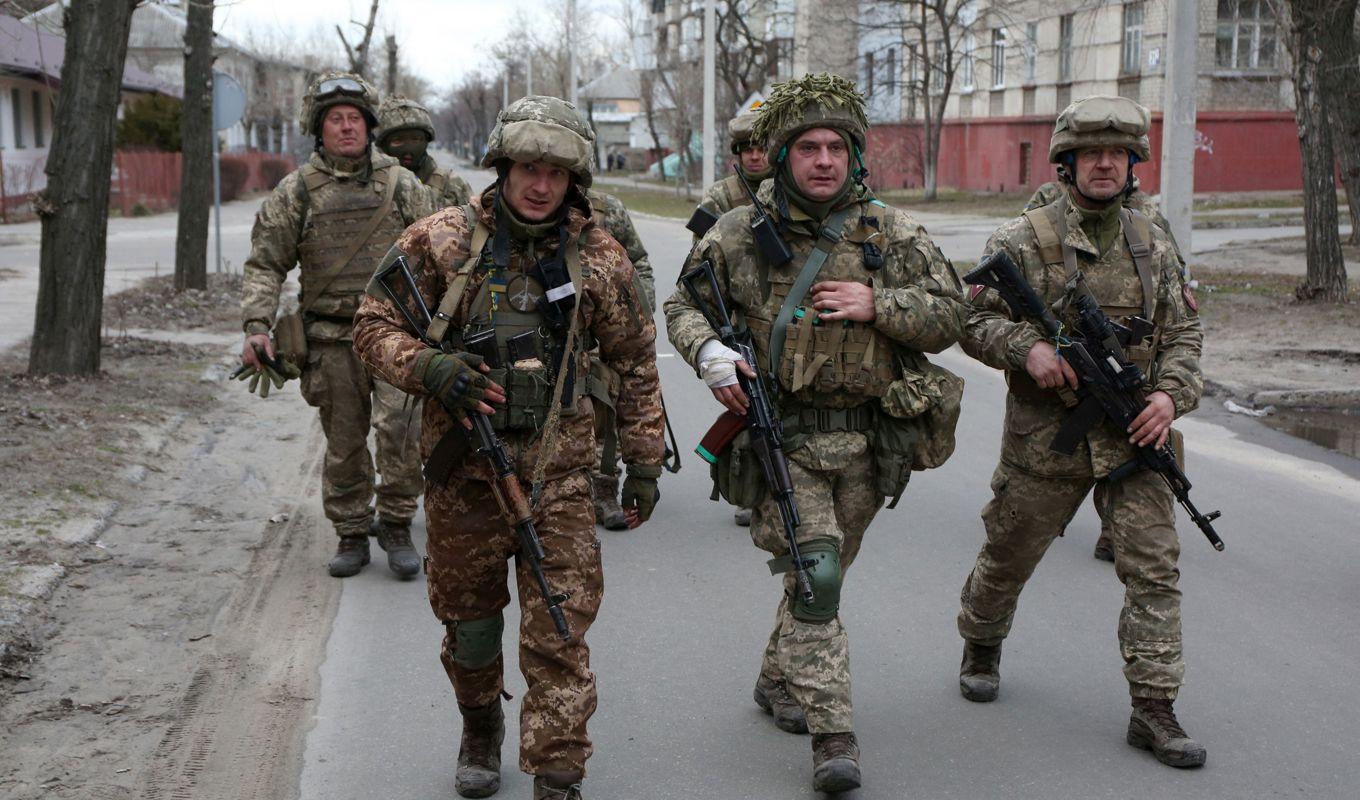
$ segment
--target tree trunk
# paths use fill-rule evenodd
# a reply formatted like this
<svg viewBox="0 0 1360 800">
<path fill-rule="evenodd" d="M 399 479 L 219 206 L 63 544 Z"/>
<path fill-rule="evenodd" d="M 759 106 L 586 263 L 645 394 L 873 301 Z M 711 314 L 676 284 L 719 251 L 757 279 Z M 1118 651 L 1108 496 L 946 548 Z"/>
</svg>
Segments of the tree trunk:
<svg viewBox="0 0 1360 800">
<path fill-rule="evenodd" d="M 65 10 L 65 58 L 61 76 L 61 90 L 53 123 L 53 135 L 45 169 L 49 183 L 37 201 L 42 219 L 39 284 L 34 331 L 29 360 L 29 374 L 94 374 L 100 366 L 100 335 L 106 251 L 107 224 L 116 117 L 131 20 L 137 0 L 86 0 Z"/>
<path fill-rule="evenodd" d="M 1345 24 L 1347 20 L 1354 21 L 1360 4 L 1355 0 L 1340 0 L 1337 24 L 1328 26 L 1322 33 L 1327 38 L 1321 46 L 1323 65 L 1320 76 L 1324 82 L 1324 91 L 1329 100 L 1327 107 L 1332 124 L 1333 142 L 1348 203 L 1351 226 L 1350 243 L 1360 245 L 1360 55 L 1354 26 Z"/>
<path fill-rule="evenodd" d="M 387 95 L 392 96 L 397 93 L 398 69 L 398 47 L 395 35 L 388 35 L 385 42 L 387 54 Z"/>
<path fill-rule="evenodd" d="M 1332 140 L 1325 103 L 1335 101 L 1327 97 L 1319 74 L 1323 66 L 1322 48 L 1327 44 L 1327 28 L 1339 24 L 1335 12 L 1341 4 L 1335 0 L 1295 0 L 1289 4 L 1289 49 L 1294 62 L 1295 112 L 1302 156 L 1307 272 L 1304 282 L 1296 288 L 1296 295 L 1300 301 L 1345 302 L 1347 293 L 1347 281 L 1339 237 Z M 1351 18 L 1347 18 L 1346 26 L 1349 31 Z"/>
<path fill-rule="evenodd" d="M 207 289 L 206 257 L 210 208 L 212 201 L 212 138 L 215 134 L 212 123 L 212 69 L 214 58 L 212 51 L 212 19 L 215 5 L 211 0 L 198 0 L 188 5 L 185 39 L 185 86 L 182 117 L 182 168 L 175 259 L 175 287 L 178 292 L 187 289 Z"/>
</svg>

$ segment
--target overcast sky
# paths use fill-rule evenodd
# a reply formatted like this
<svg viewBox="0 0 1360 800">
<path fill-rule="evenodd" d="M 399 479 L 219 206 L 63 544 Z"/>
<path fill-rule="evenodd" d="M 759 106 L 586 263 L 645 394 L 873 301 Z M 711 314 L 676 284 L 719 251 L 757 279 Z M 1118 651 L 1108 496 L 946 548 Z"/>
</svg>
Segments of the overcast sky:
<svg viewBox="0 0 1360 800">
<path fill-rule="evenodd" d="M 375 35 L 375 53 L 383 52 L 381 43 L 387 31 L 397 34 L 401 58 L 407 68 L 431 82 L 438 89 L 447 88 L 462 74 L 490 62 L 488 57 L 477 48 L 489 46 L 504 34 L 517 9 L 543 9 L 543 3 L 529 0 L 381 0 Z M 343 53 L 334 30 L 335 24 L 341 24 L 352 44 L 361 36 L 361 26 L 348 24 L 349 20 L 366 20 L 371 0 L 219 0 L 213 22 L 216 31 L 245 44 L 248 32 L 274 29 L 300 41 L 310 41 L 322 29 L 338 52 Z"/>
</svg>

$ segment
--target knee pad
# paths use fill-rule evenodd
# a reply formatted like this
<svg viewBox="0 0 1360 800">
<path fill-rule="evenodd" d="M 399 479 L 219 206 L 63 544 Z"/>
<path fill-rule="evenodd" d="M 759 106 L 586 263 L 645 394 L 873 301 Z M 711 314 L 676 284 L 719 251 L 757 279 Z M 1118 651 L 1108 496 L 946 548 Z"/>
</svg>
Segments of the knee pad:
<svg viewBox="0 0 1360 800">
<path fill-rule="evenodd" d="M 503 612 L 497 612 L 495 616 L 484 618 L 446 623 L 451 635 L 453 648 L 452 661 L 462 668 L 472 670 L 480 669 L 492 664 L 500 653 L 504 625 Z"/>
<path fill-rule="evenodd" d="M 816 624 L 828 623 L 836 618 L 838 613 L 841 584 L 841 573 L 839 557 L 839 548 L 836 542 L 826 539 L 816 539 L 800 546 L 800 554 L 805 562 L 813 562 L 807 565 L 806 570 L 814 597 L 809 603 L 800 596 L 795 596 L 790 613 L 796 620 Z"/>
</svg>

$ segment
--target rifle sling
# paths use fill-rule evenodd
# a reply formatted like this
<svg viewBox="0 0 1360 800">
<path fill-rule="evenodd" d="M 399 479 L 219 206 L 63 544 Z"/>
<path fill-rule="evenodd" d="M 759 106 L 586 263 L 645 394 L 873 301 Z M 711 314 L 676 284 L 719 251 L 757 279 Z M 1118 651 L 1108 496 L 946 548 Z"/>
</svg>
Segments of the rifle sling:
<svg viewBox="0 0 1360 800">
<path fill-rule="evenodd" d="M 777 372 L 781 360 L 787 334 L 787 327 L 797 306 L 801 303 L 831 251 L 842 238 L 841 231 L 853 208 L 853 204 L 831 215 L 819 231 L 816 243 L 803 265 L 782 306 L 771 329 L 769 364 L 771 372 Z"/>
<path fill-rule="evenodd" d="M 466 220 L 474 226 L 471 238 L 468 257 L 456 272 L 451 284 L 440 299 L 430 324 L 427 329 L 427 336 L 432 342 L 443 343 L 454 315 L 461 303 L 469 278 L 481 259 L 482 252 L 490 235 L 490 229 L 480 221 L 476 206 L 469 204 L 462 208 Z"/>
</svg>

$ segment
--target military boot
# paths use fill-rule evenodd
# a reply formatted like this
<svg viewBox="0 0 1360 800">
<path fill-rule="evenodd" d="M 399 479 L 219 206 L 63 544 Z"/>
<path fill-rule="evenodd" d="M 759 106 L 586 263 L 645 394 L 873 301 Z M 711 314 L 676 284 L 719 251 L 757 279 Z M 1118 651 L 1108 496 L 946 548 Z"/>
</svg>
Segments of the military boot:
<svg viewBox="0 0 1360 800">
<path fill-rule="evenodd" d="M 583 800 L 581 789 L 581 774 L 577 772 L 555 771 L 546 771 L 535 776 L 533 786 L 534 791 L 533 796 L 534 800 Z"/>
<path fill-rule="evenodd" d="M 856 738 L 853 732 L 827 734 L 813 734 L 812 741 L 814 766 L 813 785 L 815 790 L 827 793 L 838 793 L 861 787 L 861 774 L 859 766 L 859 751 Z"/>
<path fill-rule="evenodd" d="M 400 522 L 386 519 L 381 519 L 374 524 L 372 531 L 380 548 L 386 552 L 389 569 L 399 577 L 404 579 L 413 577 L 419 573 L 422 560 L 411 542 L 409 521 Z"/>
<path fill-rule="evenodd" d="M 1132 698 L 1133 709 L 1126 738 L 1129 745 L 1152 751 L 1157 760 L 1164 764 L 1179 768 L 1190 768 L 1204 766 L 1207 756 L 1206 749 L 1190 737 L 1179 724 L 1173 710 L 1173 701 L 1164 699 Z"/>
<path fill-rule="evenodd" d="M 999 665 L 1001 645 L 987 646 L 965 640 L 965 646 L 960 671 L 959 683 L 963 697 L 974 702 L 991 702 L 997 698 L 999 690 Z"/>
<path fill-rule="evenodd" d="M 500 789 L 501 746 L 505 737 L 504 714 L 499 698 L 490 705 L 478 708 L 469 707 L 459 704 L 459 710 L 463 718 L 463 728 L 457 765 L 455 788 L 459 795 L 469 798 L 482 798 L 491 796 Z"/>
<path fill-rule="evenodd" d="M 752 514 L 752 509 L 748 508 L 739 508 L 734 514 L 734 523 L 739 526 L 748 528 L 751 524 Z"/>
<path fill-rule="evenodd" d="M 592 477 L 596 523 L 603 526 L 607 530 L 623 530 L 628 528 L 627 519 L 618 502 L 619 485 L 618 476 L 596 473 Z"/>
<path fill-rule="evenodd" d="M 768 714 L 772 715 L 777 727 L 787 732 L 797 734 L 806 734 L 808 730 L 805 713 L 788 691 L 785 682 L 775 681 L 761 673 L 758 679 L 753 695 L 755 703 Z"/>
<path fill-rule="evenodd" d="M 363 535 L 340 536 L 336 554 L 328 563 L 328 572 L 333 577 L 341 578 L 348 577 L 358 574 L 362 568 L 370 562 L 368 535 Z"/>
<path fill-rule="evenodd" d="M 1095 559 L 1112 563 L 1116 560 L 1111 539 L 1102 532 L 1095 545 L 1093 555 Z"/>
</svg>

